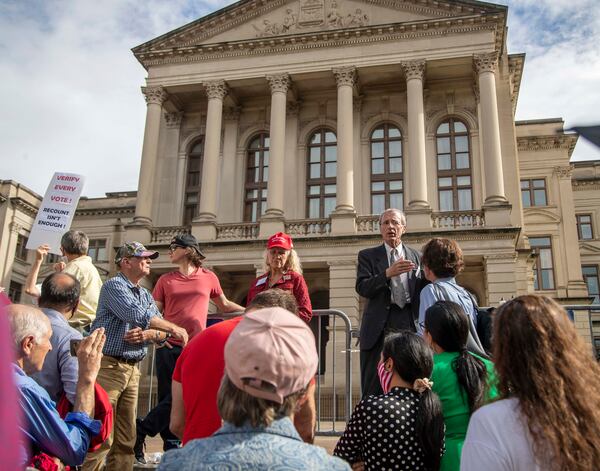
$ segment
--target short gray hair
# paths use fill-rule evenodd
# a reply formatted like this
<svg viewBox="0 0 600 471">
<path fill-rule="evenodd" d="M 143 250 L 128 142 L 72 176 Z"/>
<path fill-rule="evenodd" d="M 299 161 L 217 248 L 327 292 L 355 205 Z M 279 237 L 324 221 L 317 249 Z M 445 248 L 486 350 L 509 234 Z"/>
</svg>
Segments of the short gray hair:
<svg viewBox="0 0 600 471">
<path fill-rule="evenodd" d="M 403 226 L 406 226 L 406 217 L 403 211 L 400 210 L 395 208 L 388 208 L 381 213 L 379 219 L 379 223 L 381 226 L 384 215 L 385 215 L 392 212 L 398 214 L 398 215 Z"/>
<path fill-rule="evenodd" d="M 63 235 L 61 239 L 61 245 L 65 252 L 71 254 L 82 255 L 86 255 L 88 251 L 89 247 L 89 240 L 87 235 L 83 232 L 74 230 L 70 230 Z"/>
<path fill-rule="evenodd" d="M 32 336 L 37 344 L 42 342 L 44 335 L 48 334 L 51 329 L 50 322 L 44 313 L 33 306 L 14 304 L 5 307 L 8 316 L 14 347 L 18 353 L 21 347 L 21 342 L 27 337 Z"/>
</svg>

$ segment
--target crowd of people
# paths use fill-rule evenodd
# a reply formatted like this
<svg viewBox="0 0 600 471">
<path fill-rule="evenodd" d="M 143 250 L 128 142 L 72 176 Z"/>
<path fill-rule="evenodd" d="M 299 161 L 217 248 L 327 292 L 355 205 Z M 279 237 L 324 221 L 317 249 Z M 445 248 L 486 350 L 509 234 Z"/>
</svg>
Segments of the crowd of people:
<svg viewBox="0 0 600 471">
<path fill-rule="evenodd" d="M 277 232 L 267 240 L 264 272 L 251 283 L 244 307 L 226 298 L 216 275 L 201 265 L 206 256 L 190 233 L 173 237 L 168 255 L 176 270 L 162 275 L 151 292 L 142 286 L 158 254 L 137 242 L 125 242 L 114 255 L 118 273 L 103 284 L 87 253 L 88 237 L 80 231 L 67 231 L 60 244 L 66 262 L 59 262 L 39 286 L 36 282 L 49 246 L 39 246 L 26 289 L 38 305 L 7 305 L 0 319 L 0 334 L 12 350 L 12 369 L 2 383 L 2 401 L 16 397 L 19 407 L 5 410 L 0 428 L 16 441 L 14 447 L 0 446 L 2 463 L 15 463 L 10 469 L 34 469 L 131 470 L 135 462 L 145 463 L 145 437 L 161 434 L 164 452 L 159 470 L 227 469 L 480 470 L 594 470 L 600 465 L 600 367 L 562 308 L 552 299 L 535 295 L 519 296 L 501 305 L 489 316 L 478 307 L 475 297 L 455 281 L 464 265 L 461 247 L 453 240 L 433 238 L 419 251 L 402 244 L 407 221 L 401 210 L 388 209 L 379 217 L 382 244 L 358 253 L 356 292 L 367 300 L 360 324 L 361 397 L 332 455 L 313 444 L 316 424 L 315 381 L 319 362 L 315 338 L 309 326 L 313 308 L 291 236 Z M 159 403 L 144 417 L 136 417 L 141 363 L 150 345 L 155 344 Z M 230 318 L 206 327 L 210 301 Z"/>
</svg>

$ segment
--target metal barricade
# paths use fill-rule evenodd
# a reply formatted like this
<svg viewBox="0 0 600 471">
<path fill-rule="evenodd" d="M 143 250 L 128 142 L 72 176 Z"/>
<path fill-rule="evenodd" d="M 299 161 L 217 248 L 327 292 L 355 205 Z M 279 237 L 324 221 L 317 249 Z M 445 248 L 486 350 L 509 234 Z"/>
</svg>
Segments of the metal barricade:
<svg viewBox="0 0 600 471">
<path fill-rule="evenodd" d="M 311 329 L 314 333 L 319 360 L 319 364 L 316 379 L 316 395 L 315 399 L 317 418 L 316 434 L 323 436 L 341 436 L 350 417 L 354 406 L 353 395 L 352 354 L 359 351 L 352 349 L 352 339 L 354 335 L 350 319 L 344 312 L 333 309 L 313 310 L 313 318 L 310 324 Z M 156 403 L 157 386 L 154 377 L 154 365 L 155 347 L 150 345 L 148 355 L 150 373 L 147 404 L 147 411 L 141 402 L 137 413 L 143 416 L 153 408 Z M 218 313 L 208 314 L 209 324 L 233 318 L 243 313 Z M 340 368 L 342 368 L 342 380 L 340 385 Z"/>
</svg>

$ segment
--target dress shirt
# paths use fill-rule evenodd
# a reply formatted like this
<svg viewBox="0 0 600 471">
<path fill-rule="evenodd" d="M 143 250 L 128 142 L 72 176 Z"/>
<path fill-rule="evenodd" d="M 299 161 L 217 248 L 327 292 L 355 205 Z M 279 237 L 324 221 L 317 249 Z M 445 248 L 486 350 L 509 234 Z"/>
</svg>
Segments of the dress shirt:
<svg viewBox="0 0 600 471">
<path fill-rule="evenodd" d="M 77 466 L 82 463 L 88 450 L 91 438 L 100 432 L 101 425 L 100 421 L 91 419 L 87 414 L 80 412 L 72 412 L 67 414 L 64 420 L 59 416 L 54 403 L 49 397 L 47 392 L 31 378 L 27 376 L 18 365 L 13 364 L 14 378 L 18 391 L 18 400 L 22 410 L 23 420 L 21 429 L 26 440 L 21 450 L 22 462 L 28 462 L 31 457 L 27 444 L 36 452 L 41 451 L 58 458 L 65 464 L 71 466 Z"/>
<path fill-rule="evenodd" d="M 226 423 L 210 437 L 191 441 L 183 448 L 166 452 L 159 466 L 159 471 L 181 471 L 234 469 L 250 471 L 257 471 L 281 469 L 290 470 L 305 470 L 350 471 L 349 465 L 340 459 L 328 455 L 323 448 L 307 444 L 302 441 L 289 417 L 285 417 L 274 421 L 269 427 L 253 427 L 247 424 L 239 427 Z"/>
<path fill-rule="evenodd" d="M 456 303 L 462 307 L 466 315 L 470 316 L 476 326 L 477 318 L 474 303 L 469 293 L 463 288 L 456 283 L 455 278 L 452 277 L 448 278 L 439 278 L 423 288 L 420 295 L 418 333 L 422 335 L 425 319 L 425 313 L 427 309 L 438 301 L 451 301 Z"/>
<path fill-rule="evenodd" d="M 410 295 L 408 279 L 408 273 L 402 273 L 396 277 L 402 283 L 404 290 L 406 294 L 406 302 L 409 303 L 411 302 Z M 397 247 L 395 247 L 398 253 L 398 259 L 406 259 L 406 253 L 404 247 L 401 242 Z M 388 262 L 388 267 L 390 262 L 391 254 L 393 248 L 386 243 L 384 243 L 385 248 Z"/>
<path fill-rule="evenodd" d="M 149 291 L 142 287 L 133 284 L 124 274 L 119 272 L 116 276 L 107 281 L 101 289 L 96 317 L 92 325 L 92 331 L 101 327 L 105 327 L 106 343 L 102 352 L 106 355 L 140 361 L 146 356 L 147 348 L 145 344 L 136 344 L 125 342 L 123 338 L 127 331 L 136 327 L 144 329 L 148 328 L 152 317 L 161 315 Z"/>
<path fill-rule="evenodd" d="M 95 318 L 98 302 L 99 295 L 102 285 L 102 281 L 97 269 L 93 264 L 91 257 L 84 255 L 71 260 L 67 263 L 63 272 L 73 275 L 80 283 L 81 291 L 79 304 L 76 311 L 69 321 L 70 325 L 75 328 L 82 328 L 91 324 Z"/>
<path fill-rule="evenodd" d="M 78 359 L 70 355 L 70 339 L 82 339 L 81 333 L 70 326 L 64 316 L 56 310 L 43 308 L 42 310 L 50 320 L 52 331 L 52 335 L 50 341 L 52 348 L 47 354 L 41 371 L 30 376 L 47 391 L 51 399 L 57 403 L 61 398 L 63 391 L 72 405 L 75 403 L 76 390 L 78 378 Z"/>
</svg>

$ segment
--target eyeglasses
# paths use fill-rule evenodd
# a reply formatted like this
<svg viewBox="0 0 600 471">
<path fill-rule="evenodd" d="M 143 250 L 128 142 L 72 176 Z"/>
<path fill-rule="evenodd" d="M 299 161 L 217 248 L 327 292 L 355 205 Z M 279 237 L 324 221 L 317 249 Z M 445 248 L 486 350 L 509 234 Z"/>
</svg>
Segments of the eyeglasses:
<svg viewBox="0 0 600 471">
<path fill-rule="evenodd" d="M 169 246 L 169 251 L 172 252 L 176 251 L 179 248 L 183 248 L 182 246 L 176 245 L 174 244 Z"/>
</svg>

